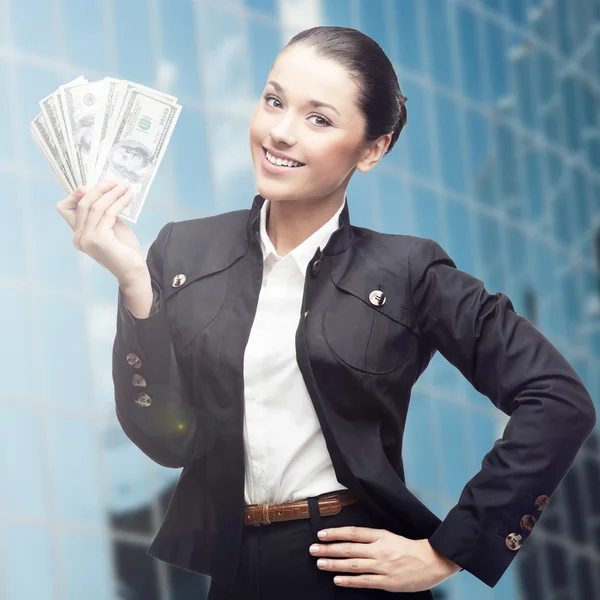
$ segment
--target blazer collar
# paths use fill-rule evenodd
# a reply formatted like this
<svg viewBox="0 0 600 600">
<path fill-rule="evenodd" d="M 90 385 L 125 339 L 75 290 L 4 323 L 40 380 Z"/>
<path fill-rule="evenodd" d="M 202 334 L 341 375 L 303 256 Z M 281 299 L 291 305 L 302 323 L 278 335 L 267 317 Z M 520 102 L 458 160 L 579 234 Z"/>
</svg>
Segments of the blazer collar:
<svg viewBox="0 0 600 600">
<path fill-rule="evenodd" d="M 234 233 L 233 239 L 229 240 L 224 247 L 224 243 L 198 244 L 198 218 L 178 223 L 178 251 L 171 253 L 169 260 L 165 266 L 164 276 L 167 282 L 172 282 L 177 275 L 182 274 L 186 276 L 185 287 L 199 278 L 228 268 L 239 258 L 247 254 L 250 247 L 257 257 L 263 254 L 260 244 L 260 211 L 265 199 L 260 195 L 256 195 L 248 216 L 243 216 L 246 211 L 233 211 L 214 217 L 224 224 L 232 221 L 230 230 L 220 231 L 219 225 L 212 226 L 217 229 L 210 235 L 217 237 Z M 354 243 L 355 235 L 349 221 L 348 201 L 347 199 L 339 217 L 339 228 L 333 232 L 324 248 L 316 251 L 315 255 L 340 255 Z M 175 287 L 171 284 L 165 286 L 164 293 L 165 300 L 183 287 Z M 244 218 L 246 222 L 244 232 Z"/>
<path fill-rule="evenodd" d="M 322 254 L 329 255 L 338 254 L 348 249 L 355 242 L 355 236 L 350 222 L 349 213 L 348 200 L 346 194 L 346 200 L 339 217 L 339 228 L 332 233 L 325 247 L 321 250 Z M 258 193 L 255 197 L 249 213 L 246 229 L 247 236 L 249 241 L 260 244 L 260 211 L 266 199 L 259 194 Z"/>
</svg>

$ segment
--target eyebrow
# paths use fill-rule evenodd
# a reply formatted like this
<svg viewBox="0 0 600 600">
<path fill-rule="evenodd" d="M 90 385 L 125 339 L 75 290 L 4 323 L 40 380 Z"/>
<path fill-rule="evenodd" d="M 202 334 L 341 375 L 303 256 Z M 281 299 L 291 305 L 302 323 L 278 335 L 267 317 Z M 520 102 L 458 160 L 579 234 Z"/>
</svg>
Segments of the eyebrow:
<svg viewBox="0 0 600 600">
<path fill-rule="evenodd" d="M 341 117 L 340 113 L 337 110 L 333 105 L 323 102 L 316 100 L 309 100 L 308 103 L 316 108 L 321 107 L 325 107 L 329 108 L 333 110 Z M 266 83 L 271 84 L 279 93 L 285 93 L 283 89 L 275 80 L 271 80 Z"/>
</svg>

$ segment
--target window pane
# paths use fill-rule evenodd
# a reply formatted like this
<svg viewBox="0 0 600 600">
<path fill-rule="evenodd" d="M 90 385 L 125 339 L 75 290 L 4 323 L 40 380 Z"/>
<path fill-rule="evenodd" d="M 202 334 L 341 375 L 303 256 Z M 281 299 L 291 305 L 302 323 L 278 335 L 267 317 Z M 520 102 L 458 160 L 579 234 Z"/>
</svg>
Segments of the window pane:
<svg viewBox="0 0 600 600">
<path fill-rule="evenodd" d="M 450 239 L 450 254 L 456 263 L 458 268 L 472 274 L 475 269 L 475 264 L 473 258 L 473 254 L 474 242 L 471 221 L 471 213 L 462 202 L 449 198 L 446 200 L 446 213 L 447 223 Z"/>
<path fill-rule="evenodd" d="M 442 242 L 442 229 L 441 225 L 442 213 L 442 209 L 440 205 L 440 199 L 438 193 L 416 184 L 412 186 L 412 193 L 414 204 L 414 210 L 416 226 L 416 231 L 415 235 L 432 239 L 438 242 Z"/>
<path fill-rule="evenodd" d="M 200 92 L 198 65 L 198 49 L 196 43 L 196 34 L 194 12 L 190 3 L 174 2 L 167 0 L 160 0 L 161 42 L 162 54 L 159 73 L 165 84 L 160 89 L 165 92 L 181 97 L 186 96 L 198 101 Z"/>
<path fill-rule="evenodd" d="M 505 43 L 504 33 L 498 24 L 492 21 L 484 21 L 484 38 L 487 49 L 486 63 L 485 67 L 490 84 L 492 100 L 496 101 L 507 94 L 509 90 L 506 67 L 507 57 L 507 53 Z"/>
<path fill-rule="evenodd" d="M 463 92 L 474 100 L 483 100 L 482 81 L 482 76 L 477 31 L 477 21 L 472 11 L 462 6 L 457 6 L 458 38 L 460 57 L 459 56 L 463 82 Z"/>
<path fill-rule="evenodd" d="M 463 168 L 463 164 L 460 141 L 459 118 L 459 109 L 451 98 L 435 94 L 435 105 L 438 135 L 438 147 L 441 159 L 442 177 L 444 184 L 456 192 L 466 192 Z"/>
<path fill-rule="evenodd" d="M 410 69 L 417 71 L 422 71 L 424 67 L 421 54 L 419 34 L 422 30 L 418 17 L 418 10 L 416 4 L 417 0 L 399 0 L 392 4 L 394 12 L 394 30 L 396 38 L 397 55 L 395 59 L 398 63 Z"/>
<path fill-rule="evenodd" d="M 428 50 L 430 62 L 430 68 L 432 76 L 440 83 L 449 87 L 454 87 L 454 78 L 452 68 L 450 39 L 449 36 L 449 21 L 446 0 L 427 0 L 425 3 L 427 20 L 426 23 L 426 29 L 428 37 Z"/>
<path fill-rule="evenodd" d="M 408 118 L 407 124 L 401 133 L 397 144 L 402 143 L 408 151 L 411 171 L 420 176 L 427 177 L 433 177 L 432 158 L 432 126 L 431 111 L 433 110 L 429 101 L 431 92 L 424 89 L 419 85 L 409 80 L 402 83 L 403 92 L 408 98 L 407 106 Z M 395 147 L 389 157 L 391 161 L 397 151 Z"/>
<path fill-rule="evenodd" d="M 487 118 L 481 114 L 471 109 L 465 108 L 466 116 L 466 136 L 470 187 L 475 194 L 477 199 L 489 205 L 493 205 L 495 196 L 493 186 L 493 166 L 494 160 L 489 139 Z"/>
<path fill-rule="evenodd" d="M 150 87 L 155 87 L 154 77 L 155 73 L 155 53 L 151 39 L 149 13 L 145 0 L 130 0 L 126 2 L 120 2 L 113 20 L 117 42 L 117 51 L 119 67 L 119 76 Z"/>
<path fill-rule="evenodd" d="M 385 4 L 382 0 L 359 0 L 360 20 L 361 31 L 375 40 L 389 56 L 390 53 L 389 42 L 386 32 L 386 14 L 387 12 Z"/>
</svg>

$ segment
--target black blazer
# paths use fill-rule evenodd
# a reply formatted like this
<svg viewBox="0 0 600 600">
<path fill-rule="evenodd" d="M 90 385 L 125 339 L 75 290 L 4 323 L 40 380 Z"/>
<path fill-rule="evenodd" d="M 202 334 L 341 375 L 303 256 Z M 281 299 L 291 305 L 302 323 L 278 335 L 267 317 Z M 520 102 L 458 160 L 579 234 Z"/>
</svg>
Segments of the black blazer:
<svg viewBox="0 0 600 600">
<path fill-rule="evenodd" d="M 570 364 L 530 322 L 516 313 L 507 295 L 487 293 L 481 280 L 459 270 L 436 241 L 405 235 L 385 234 L 350 225 L 347 203 L 340 216 L 340 227 L 309 262 L 296 338 L 297 360 L 322 428 L 338 481 L 385 518 L 390 531 L 414 539 L 428 538 L 432 547 L 493 588 L 516 555 L 595 425 L 595 407 L 584 385 Z M 166 467 L 183 468 L 161 526 L 146 554 L 180 568 L 209 575 L 224 584 L 233 583 L 243 525 L 244 485 L 243 410 L 243 356 L 256 309 L 263 271 L 259 234 L 260 209 L 265 199 L 257 195 L 250 210 L 242 210 L 164 225 L 149 251 L 147 261 L 157 302 L 156 309 L 147 319 L 136 319 L 125 307 L 119 290 L 116 336 L 113 351 L 113 376 L 118 420 L 130 440 L 155 462 Z M 442 522 L 405 485 L 401 443 L 412 387 L 438 350 L 480 392 L 510 418 L 503 435 L 483 458 L 481 469 L 466 485 L 458 501 Z"/>
</svg>

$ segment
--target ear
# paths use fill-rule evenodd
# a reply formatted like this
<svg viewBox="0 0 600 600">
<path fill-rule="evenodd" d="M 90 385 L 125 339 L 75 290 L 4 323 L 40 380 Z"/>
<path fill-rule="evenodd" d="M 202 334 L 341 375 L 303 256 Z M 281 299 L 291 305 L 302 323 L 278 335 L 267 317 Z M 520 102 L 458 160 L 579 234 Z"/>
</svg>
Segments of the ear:
<svg viewBox="0 0 600 600">
<path fill-rule="evenodd" d="M 373 168 L 384 155 L 391 142 L 392 134 L 388 133 L 381 136 L 376 140 L 370 143 L 363 152 L 361 158 L 355 167 L 362 172 L 367 172 Z"/>
</svg>

